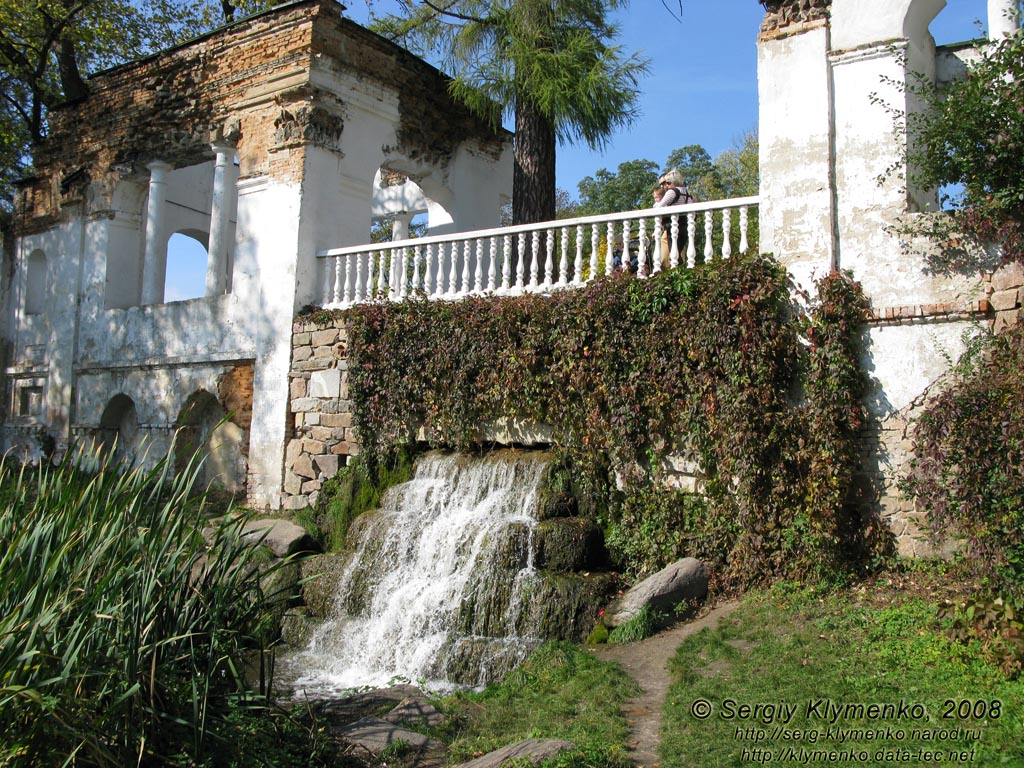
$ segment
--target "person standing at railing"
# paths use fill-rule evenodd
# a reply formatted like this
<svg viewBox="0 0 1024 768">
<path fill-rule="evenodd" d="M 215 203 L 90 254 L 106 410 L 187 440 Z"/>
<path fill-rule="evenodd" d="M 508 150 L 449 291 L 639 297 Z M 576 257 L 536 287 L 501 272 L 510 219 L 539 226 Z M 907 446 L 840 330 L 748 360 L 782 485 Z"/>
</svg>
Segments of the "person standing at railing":
<svg viewBox="0 0 1024 768">
<path fill-rule="evenodd" d="M 697 197 L 691 193 L 688 189 L 686 180 L 678 169 L 671 169 L 658 178 L 658 189 L 660 196 L 656 193 L 654 208 L 665 207 L 698 202 Z M 671 227 L 671 219 L 663 220 L 662 226 L 661 249 L 661 266 L 663 270 L 669 268 L 671 241 L 670 237 Z M 678 222 L 678 231 L 676 241 L 678 252 L 684 261 L 687 242 L 687 230 L 685 218 Z"/>
</svg>

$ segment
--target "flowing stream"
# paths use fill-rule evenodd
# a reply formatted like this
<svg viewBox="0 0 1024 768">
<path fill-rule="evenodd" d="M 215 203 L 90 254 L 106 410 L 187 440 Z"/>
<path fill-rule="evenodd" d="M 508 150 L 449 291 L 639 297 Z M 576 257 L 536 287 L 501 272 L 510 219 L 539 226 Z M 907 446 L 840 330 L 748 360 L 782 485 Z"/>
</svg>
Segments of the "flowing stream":
<svg viewBox="0 0 1024 768">
<path fill-rule="evenodd" d="M 536 579 L 533 545 L 538 490 L 545 468 L 545 455 L 503 451 L 482 460 L 431 452 L 417 460 L 413 480 L 386 491 L 379 510 L 358 521 L 353 554 L 340 580 L 333 616 L 316 630 L 309 646 L 281 661 L 287 687 L 313 697 L 364 686 L 384 686 L 399 678 L 441 689 L 462 685 L 482 685 L 520 661 L 540 642 L 530 631 L 530 593 Z"/>
</svg>

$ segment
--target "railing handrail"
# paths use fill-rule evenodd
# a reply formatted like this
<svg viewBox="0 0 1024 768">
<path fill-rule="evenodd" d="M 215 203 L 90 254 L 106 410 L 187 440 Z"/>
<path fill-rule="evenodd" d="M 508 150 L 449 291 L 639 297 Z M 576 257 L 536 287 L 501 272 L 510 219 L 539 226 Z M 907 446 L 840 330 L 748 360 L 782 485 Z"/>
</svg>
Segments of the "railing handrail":
<svg viewBox="0 0 1024 768">
<path fill-rule="evenodd" d="M 547 221 L 521 225 L 513 225 L 481 230 L 477 230 L 378 243 L 354 245 L 319 251 L 317 257 L 322 258 L 374 251 L 385 251 L 410 247 L 430 245 L 436 243 L 448 243 L 564 227 L 571 227 L 596 223 L 600 224 L 677 214 L 759 205 L 759 195 L 652 208 Z"/>
</svg>

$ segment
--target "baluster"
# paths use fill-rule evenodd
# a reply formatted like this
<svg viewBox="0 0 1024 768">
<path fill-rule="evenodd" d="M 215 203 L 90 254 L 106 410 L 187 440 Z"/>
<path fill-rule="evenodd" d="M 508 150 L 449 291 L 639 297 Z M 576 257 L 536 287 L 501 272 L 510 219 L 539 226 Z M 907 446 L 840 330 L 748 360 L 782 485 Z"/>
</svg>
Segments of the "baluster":
<svg viewBox="0 0 1024 768">
<path fill-rule="evenodd" d="M 370 301 L 376 299 L 379 288 L 377 282 L 376 261 L 377 251 L 370 251 L 368 255 L 367 299 Z"/>
<path fill-rule="evenodd" d="M 705 218 L 704 227 L 705 235 L 704 256 L 705 264 L 710 263 L 713 258 L 714 252 L 712 239 L 713 227 L 713 214 L 711 210 L 705 211 L 704 220 Z"/>
<path fill-rule="evenodd" d="M 554 229 L 548 229 L 546 239 L 546 253 L 543 288 L 551 288 L 553 281 L 555 248 Z"/>
<path fill-rule="evenodd" d="M 413 273 L 410 293 L 414 294 L 421 289 L 421 271 L 420 264 L 422 256 L 422 245 L 417 244 L 414 248 L 413 253 Z"/>
<path fill-rule="evenodd" d="M 723 233 L 722 256 L 725 260 L 731 257 L 732 251 L 730 239 L 731 235 L 731 210 L 726 208 L 722 210 L 722 227 Z"/>
<path fill-rule="evenodd" d="M 740 207 L 740 245 L 739 243 L 740 252 L 744 254 L 748 251 L 749 247 L 748 238 L 748 206 L 745 205 Z"/>
<path fill-rule="evenodd" d="M 568 282 L 568 256 L 569 240 L 568 227 L 561 227 L 561 245 L 559 257 L 559 274 L 557 286 L 565 286 Z"/>
<path fill-rule="evenodd" d="M 599 239 L 599 227 L 597 223 L 591 224 L 591 250 L 590 263 L 589 280 L 595 280 L 598 276 L 598 263 Z"/>
<path fill-rule="evenodd" d="M 425 276 L 424 291 L 428 299 L 433 297 L 437 294 L 435 283 L 434 255 L 438 246 L 437 244 L 427 244 L 425 251 Z"/>
<path fill-rule="evenodd" d="M 401 248 L 399 281 L 399 295 L 400 299 L 405 299 L 409 294 L 408 274 L 409 272 L 411 250 L 408 246 Z"/>
<path fill-rule="evenodd" d="M 388 298 L 393 301 L 397 301 L 400 297 L 400 259 L 397 250 L 392 248 L 387 251 L 389 262 L 389 285 Z"/>
<path fill-rule="evenodd" d="M 344 257 L 344 279 L 341 299 L 344 305 L 351 305 L 353 275 L 352 274 L 352 254 L 349 254 Z"/>
<path fill-rule="evenodd" d="M 355 303 L 361 303 L 365 301 L 366 296 L 364 290 L 365 283 L 363 270 L 364 254 L 356 254 L 356 261 L 355 291 L 354 300 Z"/>
<path fill-rule="evenodd" d="M 696 216 L 695 212 L 686 213 L 687 219 L 687 233 L 688 237 L 687 252 L 687 266 L 691 268 L 695 266 L 696 251 L 695 246 L 695 220 Z"/>
<path fill-rule="evenodd" d="M 653 227 L 652 236 L 653 244 L 652 249 L 653 259 L 652 257 L 653 265 L 652 273 L 657 273 L 661 271 L 663 262 L 667 255 L 664 251 L 664 229 L 662 217 L 658 216 L 653 219 Z"/>
<path fill-rule="evenodd" d="M 613 222 L 608 222 L 607 229 L 606 262 L 605 269 L 606 275 L 611 275 L 614 270 L 614 243 L 615 235 Z"/>
<path fill-rule="evenodd" d="M 573 276 L 572 281 L 574 285 L 582 285 L 583 255 L 583 228 L 582 224 L 578 224 L 576 230 L 576 255 L 573 267 Z"/>
<path fill-rule="evenodd" d="M 509 291 L 511 286 L 511 236 L 507 234 L 503 236 L 502 246 L 502 270 L 501 293 L 506 295 Z"/>
<path fill-rule="evenodd" d="M 497 285 L 497 237 L 491 237 L 489 245 L 489 264 L 487 288 L 488 292 L 495 292 Z"/>
<path fill-rule="evenodd" d="M 532 257 L 530 273 L 531 277 L 529 285 L 531 289 L 538 289 L 538 282 L 540 259 L 540 230 L 535 230 L 532 234 Z"/>
<path fill-rule="evenodd" d="M 334 284 L 331 296 L 331 303 L 336 304 L 342 303 L 343 298 L 343 278 L 342 269 L 343 265 L 342 256 L 332 257 L 334 262 Z"/>
<path fill-rule="evenodd" d="M 446 245 L 450 262 L 449 275 L 447 290 L 447 295 L 451 297 L 456 296 L 458 292 L 457 283 L 458 275 L 457 271 L 458 255 L 458 247 L 457 243 L 450 243 Z"/>
<path fill-rule="evenodd" d="M 518 238 L 517 262 L 516 269 L 516 281 L 515 285 L 517 293 L 523 291 L 524 287 L 525 273 L 527 257 L 526 238 L 526 232 L 520 232 Z"/>
<path fill-rule="evenodd" d="M 331 276 L 331 272 L 333 257 L 329 256 L 325 256 L 322 260 L 323 268 L 323 278 L 321 294 L 321 303 L 325 306 L 329 305 L 333 303 L 333 294 Z"/>
<path fill-rule="evenodd" d="M 648 277 L 647 261 L 648 241 L 646 233 L 646 220 L 641 218 L 638 222 L 638 267 L 637 274 L 641 277 Z"/>
<path fill-rule="evenodd" d="M 470 293 L 471 280 L 472 243 L 469 239 L 463 242 L 463 270 L 461 291 L 459 296 L 465 296 Z"/>
<path fill-rule="evenodd" d="M 631 262 L 629 249 L 630 227 L 630 222 L 627 220 L 623 222 L 622 231 L 622 269 L 625 271 L 631 271 Z"/>
<path fill-rule="evenodd" d="M 483 293 L 484 283 L 483 246 L 483 240 L 477 240 L 475 249 L 476 253 L 475 268 L 475 284 L 474 289 L 476 294 Z"/>
<path fill-rule="evenodd" d="M 669 265 L 671 269 L 675 269 L 680 264 L 680 258 L 683 254 L 679 253 L 679 235 L 680 227 L 679 214 L 673 214 L 670 219 L 669 246 Z"/>
</svg>

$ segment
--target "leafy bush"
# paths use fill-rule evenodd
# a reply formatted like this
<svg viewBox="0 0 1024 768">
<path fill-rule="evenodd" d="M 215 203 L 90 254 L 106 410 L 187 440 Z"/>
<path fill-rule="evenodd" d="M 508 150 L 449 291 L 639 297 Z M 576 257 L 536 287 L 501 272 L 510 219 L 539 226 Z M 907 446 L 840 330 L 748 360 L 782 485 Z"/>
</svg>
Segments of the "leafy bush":
<svg viewBox="0 0 1024 768">
<path fill-rule="evenodd" d="M 118 466 L 92 454 L 79 461 L 70 452 L 60 465 L 29 468 L 6 461 L 0 463 L 0 702 L 0 763 L 7 765 L 195 765 L 222 749 L 226 717 L 261 702 L 259 696 L 245 696 L 244 668 L 248 658 L 262 659 L 269 638 L 267 609 L 252 546 L 240 540 L 241 515 L 209 520 L 202 495 L 192 495 L 199 469 L 195 462 L 173 477 L 166 459 L 151 470 Z M 199 533 L 206 526 L 208 543 Z"/>
<path fill-rule="evenodd" d="M 950 621 L 948 633 L 955 640 L 966 642 L 977 640 L 981 644 L 985 657 L 994 664 L 1009 678 L 1016 678 L 1024 669 L 1024 624 L 1016 607 L 1001 598 L 990 600 L 976 600 L 959 603 L 948 602 L 940 608 L 939 617 Z"/>
<path fill-rule="evenodd" d="M 506 417 L 553 425 L 555 451 L 573 476 L 573 487 L 600 507 L 593 513 L 606 528 L 619 561 L 638 574 L 661 567 L 682 554 L 703 554 L 729 564 L 728 580 L 746 582 L 786 573 L 804 574 L 838 568 L 861 526 L 844 505 L 856 447 L 863 379 L 857 364 L 857 326 L 867 307 L 857 284 L 841 273 L 823 279 L 813 317 L 807 320 L 792 300 L 785 269 L 766 257 L 746 257 L 717 262 L 691 270 L 673 270 L 648 279 L 604 278 L 580 290 L 512 298 L 476 297 L 459 302 L 412 301 L 361 305 L 350 310 L 350 392 L 367 457 L 412 443 L 421 428 L 432 445 L 465 450 L 478 444 L 480 426 Z M 660 493 L 667 455 L 689 454 L 701 466 L 703 500 Z M 811 336 L 809 349 L 800 339 L 803 332 Z"/>
<path fill-rule="evenodd" d="M 971 349 L 973 363 L 961 366 L 951 385 L 928 399 L 912 430 L 912 459 L 901 487 L 925 511 L 935 534 L 965 538 L 967 558 L 995 593 L 1004 591 L 1017 603 L 1024 597 L 1024 380 L 1019 373 L 1024 367 L 1024 327 L 1018 326 L 997 337 L 989 337 L 987 349 L 979 358 L 976 347 Z"/>
</svg>

